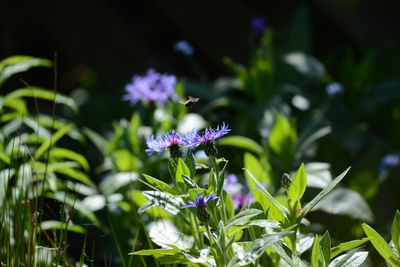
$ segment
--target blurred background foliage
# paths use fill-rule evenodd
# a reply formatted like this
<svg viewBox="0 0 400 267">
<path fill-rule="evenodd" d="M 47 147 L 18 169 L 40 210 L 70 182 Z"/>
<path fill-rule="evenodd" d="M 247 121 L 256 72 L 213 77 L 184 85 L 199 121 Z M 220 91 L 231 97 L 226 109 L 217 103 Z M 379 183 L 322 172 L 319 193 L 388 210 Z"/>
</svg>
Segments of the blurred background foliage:
<svg viewBox="0 0 400 267">
<path fill-rule="evenodd" d="M 272 192 L 277 191 L 282 173 L 294 171 L 303 161 L 313 188 L 321 188 L 331 180 L 331 173 L 338 174 L 349 165 L 353 167 L 344 182 L 344 187 L 336 189 L 318 210 L 310 214 L 311 230 L 321 234 L 327 226 L 340 241 L 363 237 L 361 221 L 371 223 L 379 232 L 388 238 L 395 209 L 399 207 L 400 199 L 397 192 L 400 185 L 398 166 L 385 165 L 384 156 L 400 152 L 400 55 L 398 51 L 400 40 L 396 25 L 399 1 L 273 1 L 207 1 L 197 4 L 180 1 L 42 1 L 38 2 L 5 0 L 0 3 L 0 59 L 20 54 L 50 59 L 58 52 L 59 91 L 66 96 L 65 103 L 57 106 L 57 129 L 63 137 L 50 154 L 50 177 L 53 181 L 46 190 L 46 198 L 62 201 L 63 196 L 56 192 L 79 192 L 78 202 L 83 216 L 97 226 L 102 225 L 104 233 L 94 234 L 110 241 L 113 221 L 119 221 L 117 236 L 134 236 L 142 226 L 132 224 L 149 221 L 149 217 L 168 217 L 161 210 L 145 213 L 143 220 L 130 218 L 132 212 L 146 201 L 140 193 L 141 184 L 128 185 L 144 172 L 161 178 L 168 171 L 165 166 L 153 166 L 162 159 L 146 158 L 144 139 L 150 134 L 182 127 L 187 111 L 177 102 L 159 111 L 174 118 L 158 120 L 143 115 L 150 107 L 139 105 L 133 107 L 122 100 L 125 86 L 134 74 L 143 73 L 149 68 L 176 75 L 181 80 L 176 89 L 181 98 L 190 95 L 201 98 L 194 111 L 203 117 L 195 119 L 204 127 L 207 120 L 212 126 L 226 120 L 232 128 L 232 136 L 220 140 L 220 155 L 229 155 L 230 172 L 240 174 L 243 166 L 257 171 Z M 1 79 L 1 93 L 19 114 L 24 110 L 34 110 L 34 100 L 22 105 L 15 89 L 25 87 L 20 79 L 42 88 L 54 88 L 51 68 L 34 68 L 29 71 Z M 40 112 L 47 115 L 27 117 L 20 123 L 29 129 L 39 117 L 43 127 L 37 147 L 43 145 L 49 134 L 52 108 L 51 95 L 40 100 Z M 6 114 L 2 121 L 3 136 L 2 165 L 16 152 L 26 156 L 23 150 L 15 152 L 12 142 L 20 126 L 6 124 L 13 119 Z M 262 36 L 251 34 L 250 21 L 255 16 L 267 16 L 267 30 Z M 194 46 L 195 51 L 193 57 L 186 57 L 173 50 L 174 42 L 184 39 Z M 61 184 L 57 172 L 62 172 L 56 163 L 73 159 L 60 178 L 81 183 L 79 191 L 74 183 Z M 326 86 L 339 81 L 345 90 L 337 94 L 327 94 Z M 124 240 L 120 243 L 125 256 L 136 241 Z M 332 203 L 356 203 L 350 208 L 344 204 L 341 211 L 329 209 Z M 70 247 L 71 255 L 79 255 L 81 248 Z M 97 248 L 107 251 L 108 245 L 100 241 Z M 34 146 L 33 134 L 24 136 Z M 49 67 L 51 63 L 43 61 L 35 65 Z M 73 151 L 83 154 L 88 159 L 77 157 Z M 117 247 L 109 254 L 118 255 Z M 69 241 L 79 243 L 82 237 Z M 39 164 L 41 155 L 36 155 Z"/>
</svg>

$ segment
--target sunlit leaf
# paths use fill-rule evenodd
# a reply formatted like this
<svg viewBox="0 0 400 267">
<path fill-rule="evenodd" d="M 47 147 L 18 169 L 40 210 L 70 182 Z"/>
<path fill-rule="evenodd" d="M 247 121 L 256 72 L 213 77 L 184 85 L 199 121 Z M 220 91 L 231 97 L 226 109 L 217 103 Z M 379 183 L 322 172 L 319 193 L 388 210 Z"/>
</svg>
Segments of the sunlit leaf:
<svg viewBox="0 0 400 267">
<path fill-rule="evenodd" d="M 398 254 L 400 255 L 400 214 L 399 210 L 396 210 L 396 212 L 395 217 L 393 221 L 391 234 L 392 238 L 393 245 L 395 248 Z"/>
<path fill-rule="evenodd" d="M 283 241 L 280 240 L 278 241 L 272 245 L 272 247 L 275 251 L 285 262 L 291 266 L 305 267 L 308 266 L 304 264 L 303 261 L 286 246 Z"/>
<path fill-rule="evenodd" d="M 361 265 L 364 262 L 368 255 L 368 252 L 356 252 L 354 251 L 338 257 L 331 262 L 328 266 L 329 267 L 357 267 Z"/>
<path fill-rule="evenodd" d="M 259 182 L 264 183 L 266 187 L 271 188 L 274 184 L 270 176 L 271 168 L 271 166 L 266 162 L 263 164 L 254 156 L 250 153 L 245 152 L 244 157 L 244 167 L 250 171 L 258 180 Z M 248 184 L 250 188 L 252 188 L 256 186 L 255 182 L 250 178 L 248 172 L 244 172 Z"/>
<path fill-rule="evenodd" d="M 77 162 L 83 167 L 85 171 L 88 171 L 90 167 L 89 168 L 89 164 L 84 156 L 78 153 L 71 150 L 65 148 L 61 148 L 55 147 L 50 152 L 50 158 L 55 157 L 59 158 L 63 158 L 73 160 Z"/>
<path fill-rule="evenodd" d="M 160 221 L 150 223 L 147 227 L 151 240 L 155 243 L 163 248 L 170 248 L 170 245 L 173 245 L 182 250 L 188 249 L 193 247 L 194 240 L 193 236 L 187 236 L 180 232 L 172 222 L 165 220 L 158 220 Z"/>
<path fill-rule="evenodd" d="M 50 139 L 41 144 L 41 145 L 37 150 L 34 157 L 36 158 L 34 159 L 39 159 L 43 154 L 46 151 L 67 133 L 73 126 L 72 124 L 68 124 L 54 133 Z"/>
<path fill-rule="evenodd" d="M 258 215 L 258 214 L 262 213 L 262 211 L 257 209 L 247 209 L 239 213 L 229 220 L 226 224 L 226 228 L 229 228 L 235 225 L 242 225 L 246 223 L 248 219 Z"/>
<path fill-rule="evenodd" d="M 135 181 L 137 181 L 138 177 L 138 174 L 134 172 L 119 172 L 121 173 L 117 173 L 109 175 L 101 182 L 99 186 L 104 195 L 110 195 L 112 194 L 121 188 Z"/>
<path fill-rule="evenodd" d="M 242 255 L 235 255 L 230 261 L 227 266 L 244 266 L 255 262 L 258 258 L 262 256 L 262 255 L 268 247 L 272 245 L 276 242 L 284 237 L 289 235 L 294 232 L 281 232 L 279 233 L 266 234 L 259 238 L 253 241 L 249 248 L 244 251 Z"/>
<path fill-rule="evenodd" d="M 83 234 L 85 233 L 85 229 L 82 226 L 70 224 L 66 225 L 66 223 L 64 222 L 49 220 L 51 221 L 42 221 L 38 230 L 41 229 L 42 231 L 53 230 L 53 229 L 60 230 L 65 230 Z"/>
<path fill-rule="evenodd" d="M 247 150 L 254 153 L 259 155 L 263 152 L 263 148 L 257 143 L 251 139 L 247 137 L 241 136 L 228 136 L 218 140 L 218 145 L 231 146 Z"/>
<path fill-rule="evenodd" d="M 144 174 L 143 175 L 148 183 L 154 186 L 162 191 L 176 195 L 180 193 L 169 185 L 151 176 Z"/>
<path fill-rule="evenodd" d="M 344 252 L 358 247 L 371 239 L 372 238 L 362 238 L 364 239 L 355 240 L 343 243 L 342 243 L 331 249 L 331 256 L 330 254 L 331 259 L 335 258 L 338 255 Z"/>
<path fill-rule="evenodd" d="M 304 164 L 302 164 L 299 169 L 297 173 L 290 184 L 288 192 L 289 204 L 292 209 L 296 209 L 297 211 L 297 207 L 300 208 L 300 201 L 306 189 L 307 181 L 306 173 L 305 172 L 304 168 Z"/>
<path fill-rule="evenodd" d="M 164 209 L 165 210 L 169 213 L 173 215 L 175 215 L 179 213 L 181 209 L 181 208 L 184 204 L 181 198 L 172 195 L 157 191 L 142 191 L 143 195 L 150 201 L 147 202 L 138 209 L 138 212 L 141 213 L 153 207 L 157 206 Z"/>
</svg>

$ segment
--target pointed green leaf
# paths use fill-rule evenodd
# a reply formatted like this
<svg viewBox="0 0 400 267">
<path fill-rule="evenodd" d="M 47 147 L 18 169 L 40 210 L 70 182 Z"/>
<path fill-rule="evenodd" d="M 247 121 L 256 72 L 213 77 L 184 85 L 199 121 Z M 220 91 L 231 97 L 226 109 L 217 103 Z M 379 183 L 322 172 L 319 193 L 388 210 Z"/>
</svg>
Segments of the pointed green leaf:
<svg viewBox="0 0 400 267">
<path fill-rule="evenodd" d="M 177 166 L 176 175 L 176 182 L 179 183 L 184 183 L 182 176 L 183 175 L 189 176 L 190 178 L 190 171 L 186 164 L 184 162 L 181 158 L 179 158 Z"/>
<path fill-rule="evenodd" d="M 384 239 L 371 227 L 365 223 L 363 223 L 362 226 L 366 235 L 372 239 L 370 241 L 375 248 L 384 259 L 392 266 L 400 266 L 400 262 L 399 260 Z"/>
<path fill-rule="evenodd" d="M 226 223 L 226 227 L 229 228 L 235 225 L 242 225 L 246 223 L 248 219 L 258 215 L 258 214 L 262 213 L 262 211 L 257 209 L 247 209 L 239 213 L 233 217 Z"/>
<path fill-rule="evenodd" d="M 271 166 L 266 162 L 265 164 L 261 164 L 261 163 L 255 156 L 250 153 L 245 153 L 244 156 L 244 167 L 250 171 L 258 180 L 259 182 L 264 183 L 266 184 L 267 188 L 269 188 L 274 184 L 269 174 L 271 171 Z M 245 171 L 245 176 L 247 180 L 249 187 L 252 188 L 256 186 L 255 182 L 251 179 L 247 173 Z"/>
<path fill-rule="evenodd" d="M 304 168 L 304 164 L 302 164 L 299 169 L 297 173 L 293 179 L 290 185 L 288 193 L 289 203 L 290 207 L 292 207 L 292 209 L 296 209 L 301 208 L 300 203 L 300 201 L 306 189 L 307 181 L 306 173 L 305 172 Z"/>
<path fill-rule="evenodd" d="M 250 247 L 245 250 L 241 256 L 237 255 L 233 256 L 231 260 L 227 266 L 244 266 L 254 262 L 260 257 L 261 257 L 265 250 L 279 240 L 293 233 L 294 232 L 281 232 L 279 233 L 275 233 L 263 235 L 261 238 L 254 240 Z"/>
<path fill-rule="evenodd" d="M 331 248 L 331 241 L 330 236 L 328 231 L 326 231 L 326 233 L 321 237 L 320 241 L 319 241 L 325 266 L 330 262 L 330 258 L 331 258 L 330 254 Z"/>
<path fill-rule="evenodd" d="M 141 213 L 153 207 L 157 206 L 162 208 L 171 214 L 174 215 L 178 214 L 181 210 L 181 208 L 184 204 L 181 198 L 172 195 L 157 191 L 143 191 L 142 193 L 149 201 L 147 202 L 138 209 L 138 212 Z"/>
<path fill-rule="evenodd" d="M 332 248 L 331 250 L 330 259 L 332 259 L 336 257 L 338 255 L 344 252 L 358 247 L 371 239 L 372 238 L 362 238 L 364 239 L 350 241 L 348 242 L 342 243 L 337 246 Z"/>
<path fill-rule="evenodd" d="M 285 262 L 291 266 L 305 267 L 308 265 L 305 265 L 303 261 L 286 246 L 283 241 L 278 241 L 272 245 L 272 247 L 275 251 Z"/>
<path fill-rule="evenodd" d="M 201 188 L 195 183 L 197 182 L 194 181 L 189 177 L 185 175 L 182 175 L 182 177 L 184 181 L 184 182 L 189 189 L 197 188 Z"/>
<path fill-rule="evenodd" d="M 321 267 L 325 266 L 324 260 L 319 242 L 320 239 L 318 235 L 316 235 L 314 240 L 313 249 L 312 247 L 311 263 L 313 267 Z"/>
<path fill-rule="evenodd" d="M 148 183 L 161 190 L 162 191 L 176 195 L 180 193 L 169 185 L 151 176 L 144 174 L 143 175 Z"/>
<path fill-rule="evenodd" d="M 331 191 L 344 177 L 347 173 L 349 171 L 350 167 L 349 167 L 337 177 L 324 189 L 312 200 L 304 207 L 304 212 L 302 217 L 301 218 L 305 216 L 307 213 L 311 211 L 313 207 Z"/>
<path fill-rule="evenodd" d="M 392 241 L 395 248 L 398 254 L 400 255 L 400 214 L 399 210 L 396 210 L 395 218 L 394 218 L 393 222 L 391 236 L 392 234 Z"/>
</svg>

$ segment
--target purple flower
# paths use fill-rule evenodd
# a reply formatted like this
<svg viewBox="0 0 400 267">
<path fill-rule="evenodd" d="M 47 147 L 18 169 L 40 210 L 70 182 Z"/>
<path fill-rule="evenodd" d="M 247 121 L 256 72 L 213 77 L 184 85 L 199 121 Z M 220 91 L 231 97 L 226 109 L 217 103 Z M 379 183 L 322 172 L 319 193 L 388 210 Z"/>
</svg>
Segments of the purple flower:
<svg viewBox="0 0 400 267">
<path fill-rule="evenodd" d="M 123 96 L 123 100 L 130 101 L 133 106 L 139 101 L 147 102 L 151 102 L 157 104 L 167 104 L 169 99 L 178 100 L 178 97 L 175 92 L 176 78 L 174 75 L 163 74 L 157 73 L 154 69 L 149 69 L 144 76 L 137 75 L 133 76 L 131 83 L 126 85 L 125 90 L 127 94 Z"/>
<path fill-rule="evenodd" d="M 219 138 L 228 133 L 230 130 L 227 125 L 226 126 L 224 122 L 221 128 L 219 125 L 216 130 L 214 130 L 210 128 L 205 130 L 204 134 L 201 135 L 194 129 L 185 136 L 185 142 L 187 146 L 188 147 L 192 149 L 202 144 L 204 145 L 204 149 L 207 156 L 214 156 L 218 153 L 214 145 L 214 141 Z"/>
<path fill-rule="evenodd" d="M 194 51 L 194 49 L 188 42 L 184 40 L 179 40 L 181 41 L 177 41 L 173 46 L 175 52 L 176 51 L 181 53 L 185 56 L 189 56 L 193 55 Z"/>
<path fill-rule="evenodd" d="M 148 149 L 145 150 L 146 152 L 149 156 L 153 154 L 154 152 L 158 152 L 158 153 L 157 157 L 161 152 L 170 148 L 170 151 L 172 158 L 176 158 L 181 157 L 184 153 L 184 152 L 180 146 L 180 145 L 184 144 L 184 138 L 173 130 L 171 130 L 162 137 L 158 135 L 155 139 L 153 135 L 147 139 L 146 142 Z"/>
<path fill-rule="evenodd" d="M 254 17 L 251 21 L 251 30 L 254 35 L 261 35 L 265 30 L 267 26 L 267 18 L 263 16 L 261 17 Z"/>
<path fill-rule="evenodd" d="M 342 84 L 337 82 L 332 82 L 334 83 L 331 83 L 326 86 L 326 90 L 327 94 L 331 96 L 342 93 L 344 92 L 344 88 Z"/>
<path fill-rule="evenodd" d="M 201 194 L 201 192 L 199 192 L 198 197 L 195 197 L 195 201 L 189 201 L 188 204 L 180 208 L 184 208 L 195 207 L 197 208 L 197 215 L 200 221 L 202 222 L 206 222 L 209 220 L 210 216 L 209 212 L 207 210 L 207 205 L 206 207 L 207 202 L 212 201 L 210 200 L 218 199 L 218 198 L 215 193 L 203 198 Z"/>
<path fill-rule="evenodd" d="M 187 208 L 191 207 L 202 208 L 206 207 L 207 202 L 218 198 L 216 195 L 216 193 L 214 193 L 204 198 L 202 196 L 201 192 L 199 192 L 198 197 L 195 197 L 195 201 L 189 201 L 188 204 L 180 208 Z"/>
<path fill-rule="evenodd" d="M 380 174 L 387 173 L 388 170 L 386 169 L 389 167 L 396 167 L 400 165 L 400 155 L 398 154 L 388 154 L 382 159 L 380 169 Z"/>
</svg>

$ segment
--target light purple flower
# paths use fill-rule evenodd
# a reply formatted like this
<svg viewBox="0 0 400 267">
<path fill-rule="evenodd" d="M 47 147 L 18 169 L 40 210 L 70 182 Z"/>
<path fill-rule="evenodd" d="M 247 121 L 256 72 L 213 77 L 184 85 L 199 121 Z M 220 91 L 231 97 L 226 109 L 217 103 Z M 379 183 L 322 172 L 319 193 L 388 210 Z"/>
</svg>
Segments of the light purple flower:
<svg viewBox="0 0 400 267">
<path fill-rule="evenodd" d="M 236 175 L 232 174 L 226 176 L 224 185 L 224 189 L 231 197 L 233 201 L 234 207 L 235 210 L 239 210 L 241 207 L 245 207 L 247 206 L 252 202 L 254 202 L 254 197 L 252 193 L 248 191 L 247 185 L 244 185 L 238 182 L 238 179 Z"/>
<path fill-rule="evenodd" d="M 185 136 L 185 142 L 189 148 L 194 148 L 202 144 L 206 145 L 211 144 L 217 139 L 228 133 L 230 130 L 227 125 L 226 126 L 224 122 L 221 128 L 219 125 L 216 130 L 214 130 L 210 128 L 205 130 L 204 134 L 198 134 L 198 132 L 194 129 Z"/>
<path fill-rule="evenodd" d="M 342 84 L 337 82 L 335 82 L 328 84 L 326 87 L 326 91 L 328 95 L 333 96 L 337 94 L 340 94 L 344 92 L 344 88 Z"/>
<path fill-rule="evenodd" d="M 218 198 L 215 193 L 212 194 L 203 198 L 201 192 L 199 192 L 198 197 L 195 197 L 195 201 L 189 201 L 188 204 L 180 208 L 182 208 L 197 207 L 195 208 L 201 209 L 205 208 L 207 203 L 212 200 L 217 199 L 219 199 Z"/>
<path fill-rule="evenodd" d="M 131 102 L 132 105 L 134 105 L 139 101 L 147 102 L 151 102 L 157 104 L 167 104 L 170 98 L 175 101 L 179 99 L 175 92 L 176 79 L 175 75 L 161 74 L 150 68 L 144 76 L 138 75 L 133 76 L 131 83 L 126 85 L 125 90 L 127 94 L 123 96 L 123 100 Z"/>
<path fill-rule="evenodd" d="M 184 144 L 184 138 L 173 130 L 171 130 L 162 137 L 158 135 L 155 139 L 153 135 L 147 139 L 146 142 L 148 149 L 145 150 L 146 152 L 149 156 L 156 152 L 158 152 L 158 153 L 157 157 L 161 152 L 170 148 L 172 158 L 173 157 L 174 158 L 182 156 L 184 152 L 181 147 L 182 144 Z"/>
<path fill-rule="evenodd" d="M 193 45 L 192 47 L 190 44 L 190 43 L 184 40 L 179 40 L 181 41 L 177 41 L 173 46 L 174 50 L 181 53 L 185 56 L 189 56 L 193 55 L 194 51 Z"/>
<path fill-rule="evenodd" d="M 386 169 L 389 167 L 394 168 L 392 167 L 396 167 L 400 165 L 400 157 L 399 153 L 397 154 L 389 154 L 384 157 L 381 162 L 380 169 L 380 174 L 387 173 L 388 170 Z"/>
<path fill-rule="evenodd" d="M 254 17 L 251 21 L 251 30 L 254 35 L 259 35 L 263 34 L 263 33 L 267 27 L 267 17 L 263 16 L 261 17 Z"/>
</svg>

